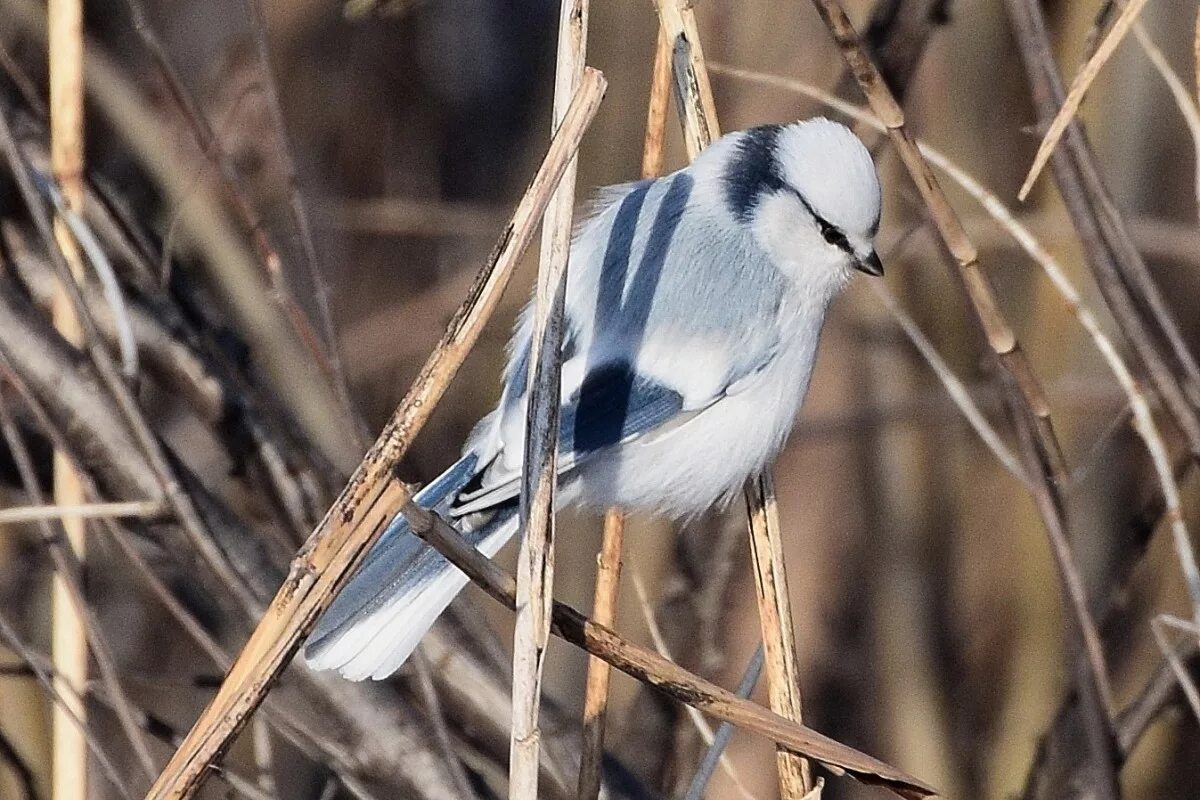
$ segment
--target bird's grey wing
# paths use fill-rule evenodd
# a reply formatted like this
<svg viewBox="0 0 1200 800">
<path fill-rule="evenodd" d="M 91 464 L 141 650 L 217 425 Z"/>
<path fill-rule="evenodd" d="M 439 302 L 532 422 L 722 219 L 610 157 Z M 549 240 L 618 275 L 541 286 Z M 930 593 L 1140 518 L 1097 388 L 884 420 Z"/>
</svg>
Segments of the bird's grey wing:
<svg viewBox="0 0 1200 800">
<path fill-rule="evenodd" d="M 578 389 L 563 405 L 560 412 L 559 456 L 558 467 L 560 475 L 568 472 L 594 452 L 609 446 L 629 441 L 678 419 L 683 411 L 683 396 L 675 389 L 638 373 L 625 362 L 597 366 L 586 374 Z M 518 496 L 520 481 L 519 471 L 493 477 L 482 488 L 462 493 L 450 513 L 457 517 L 493 507 Z"/>
</svg>

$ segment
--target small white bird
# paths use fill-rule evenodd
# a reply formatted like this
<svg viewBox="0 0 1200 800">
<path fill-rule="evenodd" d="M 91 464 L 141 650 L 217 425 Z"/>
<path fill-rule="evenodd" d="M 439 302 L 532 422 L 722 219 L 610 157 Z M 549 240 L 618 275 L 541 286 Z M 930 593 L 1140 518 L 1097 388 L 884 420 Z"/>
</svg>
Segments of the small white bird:
<svg viewBox="0 0 1200 800">
<path fill-rule="evenodd" d="M 882 197 L 869 152 L 845 126 L 819 118 L 784 126 L 770 125 L 725 135 L 688 166 L 670 175 L 602 190 L 598 209 L 576 232 L 569 263 L 562 358 L 559 505 L 648 511 L 679 519 L 725 502 L 777 455 L 792 427 L 808 385 L 826 308 L 856 269 L 875 276 L 883 273 L 874 245 Z M 338 670 L 349 679 L 384 678 L 400 667 L 438 616 L 466 584 L 466 577 L 416 536 L 399 516 L 318 623 L 305 652 L 311 667 Z M 512 339 L 501 401 L 473 430 L 461 459 L 415 497 L 418 503 L 448 516 L 483 553 L 492 557 L 518 529 L 517 506 L 523 455 L 532 312 L 526 307 Z"/>
</svg>

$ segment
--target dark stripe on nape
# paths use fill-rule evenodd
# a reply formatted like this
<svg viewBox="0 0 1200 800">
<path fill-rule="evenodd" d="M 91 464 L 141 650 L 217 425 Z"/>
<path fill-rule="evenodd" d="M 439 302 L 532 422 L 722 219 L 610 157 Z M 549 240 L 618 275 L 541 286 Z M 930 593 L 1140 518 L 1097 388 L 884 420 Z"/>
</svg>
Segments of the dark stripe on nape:
<svg viewBox="0 0 1200 800">
<path fill-rule="evenodd" d="M 784 188 L 784 183 L 776 157 L 777 142 L 782 125 L 766 125 L 744 131 L 738 140 L 734 154 L 730 160 L 722 177 L 727 204 L 737 220 L 745 223 L 764 194 Z"/>
</svg>

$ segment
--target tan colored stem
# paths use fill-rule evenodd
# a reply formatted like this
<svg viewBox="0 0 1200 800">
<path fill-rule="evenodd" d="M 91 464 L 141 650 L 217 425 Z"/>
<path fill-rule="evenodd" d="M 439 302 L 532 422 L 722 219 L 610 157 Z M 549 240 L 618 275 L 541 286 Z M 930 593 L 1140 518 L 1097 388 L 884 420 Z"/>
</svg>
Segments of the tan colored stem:
<svg viewBox="0 0 1200 800">
<path fill-rule="evenodd" d="M 66 576 L 55 574 L 52 578 L 51 628 L 54 681 L 65 703 L 54 705 L 52 791 L 53 800 L 86 800 L 88 752 L 86 740 L 86 708 L 81 699 L 88 679 L 88 651 L 84 619 L 73 602 Z M 69 209 L 82 209 L 83 138 L 82 0 L 50 0 L 47 7 L 51 152 L 51 168 Z M 74 506 L 85 502 L 82 487 L 67 457 L 56 451 L 54 459 L 54 503 Z M 83 332 L 64 291 L 56 291 L 52 301 L 52 319 L 57 330 L 77 347 L 83 343 Z M 77 280 L 83 273 L 82 257 L 63 219 L 55 219 L 55 237 Z M 81 519 L 63 520 L 68 543 L 80 564 L 86 555 L 85 526 Z"/>
<path fill-rule="evenodd" d="M 774 485 L 769 472 L 747 484 L 746 493 L 750 539 L 760 623 L 765 651 L 765 661 L 768 677 L 770 707 L 775 713 L 797 723 L 802 722 L 802 706 L 793 623 Z M 781 800 L 800 800 L 811 791 L 813 785 L 810 768 L 806 760 L 783 747 L 777 747 L 777 768 Z"/>
<path fill-rule="evenodd" d="M 561 383 L 561 354 L 564 331 L 563 317 L 578 158 L 571 157 L 547 209 L 543 226 L 529 365 L 527 410 L 520 511 L 524 533 L 518 555 L 517 582 L 517 614 L 514 633 L 512 725 L 510 735 L 509 796 L 512 800 L 536 800 L 538 793 L 540 740 L 539 715 L 545 653 L 548 645 L 554 568 L 554 498 L 557 479 L 557 452 Z M 557 133 L 584 74 L 589 0 L 561 0 L 555 87 L 551 133 Z"/>
<path fill-rule="evenodd" d="M 588 658 L 581 752 L 581 762 L 577 795 L 580 800 L 594 800 L 599 796 L 611 669 L 607 662 L 595 655 Z M 622 558 L 624 519 L 620 511 L 611 508 L 605 515 L 601 550 L 597 557 L 597 572 L 593 603 L 593 617 L 597 624 L 612 628 L 615 623 Z"/>
</svg>

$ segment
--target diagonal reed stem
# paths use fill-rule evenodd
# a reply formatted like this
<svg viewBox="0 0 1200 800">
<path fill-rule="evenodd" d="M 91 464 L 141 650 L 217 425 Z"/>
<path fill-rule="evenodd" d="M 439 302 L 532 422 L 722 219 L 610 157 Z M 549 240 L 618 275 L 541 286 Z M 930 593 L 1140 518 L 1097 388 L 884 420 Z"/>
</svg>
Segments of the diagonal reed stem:
<svg viewBox="0 0 1200 800">
<path fill-rule="evenodd" d="M 603 95 L 604 81 L 600 73 L 589 70 L 539 169 L 490 256 L 442 338 L 390 420 L 334 504 L 293 561 L 290 573 L 212 700 L 149 792 L 147 798 L 187 798 L 195 795 L 216 760 L 253 713 L 316 621 L 411 494 L 409 488 L 395 478 L 395 471 L 413 439 L 427 421 L 497 305 L 519 259 L 529 243 L 571 156 L 575 153 Z"/>
</svg>

